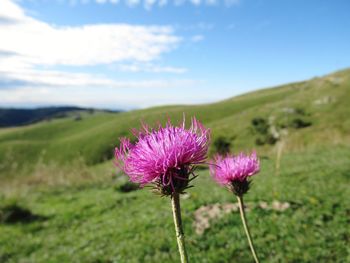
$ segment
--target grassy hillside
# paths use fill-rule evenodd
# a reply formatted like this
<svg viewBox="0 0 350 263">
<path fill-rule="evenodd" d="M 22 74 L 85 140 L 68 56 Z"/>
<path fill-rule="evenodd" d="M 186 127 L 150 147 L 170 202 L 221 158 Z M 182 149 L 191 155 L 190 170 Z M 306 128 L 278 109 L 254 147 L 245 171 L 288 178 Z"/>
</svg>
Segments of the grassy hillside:
<svg viewBox="0 0 350 263">
<path fill-rule="evenodd" d="M 321 144 L 341 144 L 349 141 L 350 124 L 348 103 L 350 99 L 350 70 L 345 70 L 327 76 L 306 81 L 254 92 L 216 103 L 196 106 L 181 106 L 159 107 L 136 111 L 127 112 L 119 114 L 103 113 L 83 116 L 81 119 L 69 118 L 40 123 L 24 127 L 0 129 L 0 177 L 15 176 L 25 165 L 25 170 L 37 163 L 39 159 L 44 162 L 70 163 L 78 158 L 82 158 L 88 165 L 100 163 L 112 157 L 114 146 L 118 144 L 118 137 L 130 134 L 131 128 L 140 126 L 140 119 L 154 124 L 157 120 L 166 120 L 167 116 L 176 121 L 181 119 L 184 112 L 189 117 L 194 115 L 206 125 L 212 129 L 213 140 L 221 136 L 231 143 L 231 148 L 236 149 L 258 147 L 259 151 L 268 155 L 275 144 L 261 142 L 271 140 L 271 134 L 260 134 L 252 124 L 252 120 L 261 118 L 268 124 L 270 131 L 273 127 L 280 131 L 284 127 L 282 134 L 287 133 L 284 137 L 286 151 L 297 150 Z M 310 123 L 310 126 L 298 127 L 298 121 L 302 123 Z"/>
<path fill-rule="evenodd" d="M 129 135 L 131 128 L 139 127 L 141 119 L 154 124 L 158 119 L 165 121 L 168 115 L 174 121 L 180 120 L 184 112 L 188 118 L 194 115 L 212 129 L 213 137 L 211 152 L 228 148 L 235 150 L 256 148 L 263 164 L 260 174 L 255 177 L 251 191 L 246 195 L 247 215 L 261 262 L 350 262 L 350 241 L 349 226 L 350 204 L 347 199 L 350 194 L 350 107 L 350 70 L 345 70 L 323 77 L 254 92 L 216 103 L 196 106 L 179 106 L 159 107 L 117 114 L 105 113 L 87 114 L 78 120 L 72 117 L 44 122 L 18 128 L 0 129 L 0 262 L 103 262 L 138 263 L 179 262 L 169 199 L 156 196 L 146 189 L 137 190 L 128 184 L 125 176 L 117 173 L 111 159 L 114 146 L 118 144 L 118 137 Z M 226 189 L 215 185 L 210 177 L 207 169 L 200 169 L 194 185 L 182 199 L 184 225 L 191 262 L 215 263 L 234 262 L 252 262 L 234 198 Z"/>
<path fill-rule="evenodd" d="M 0 208 L 14 204 L 23 209 L 27 209 L 33 214 L 26 218 L 19 218 L 0 225 L 0 262 L 126 262 L 130 263 L 149 262 L 179 262 L 169 199 L 156 196 L 146 189 L 129 192 L 119 192 L 119 179 L 105 178 L 104 182 L 67 187 L 56 187 L 49 190 L 33 191 L 25 194 L 21 191 L 22 198 L 12 199 L 0 199 L 1 203 Z M 348 199 L 350 192 L 350 150 L 340 146 L 285 155 L 282 162 L 282 169 L 279 177 L 274 174 L 274 161 L 264 159 L 261 173 L 255 178 L 251 191 L 245 196 L 249 211 L 247 215 L 260 259 L 265 262 L 348 262 L 350 254 L 349 216 L 350 206 Z M 209 220 L 209 227 L 202 233 L 196 233 L 196 210 L 214 204 L 233 204 L 236 198 L 224 188 L 214 185 L 206 170 L 200 172 L 189 195 L 183 198 L 182 203 L 185 230 L 191 262 L 215 263 L 224 262 L 252 263 L 252 260 L 237 210 L 226 214 L 221 208 L 218 215 Z"/>
</svg>

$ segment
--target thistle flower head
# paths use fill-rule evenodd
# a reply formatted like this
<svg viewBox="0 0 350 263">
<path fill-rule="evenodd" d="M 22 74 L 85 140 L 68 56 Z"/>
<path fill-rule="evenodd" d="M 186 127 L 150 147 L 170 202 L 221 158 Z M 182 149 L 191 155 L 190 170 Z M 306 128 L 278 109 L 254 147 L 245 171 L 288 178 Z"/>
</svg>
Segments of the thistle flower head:
<svg viewBox="0 0 350 263">
<path fill-rule="evenodd" d="M 249 190 L 249 182 L 248 178 L 254 175 L 260 171 L 260 163 L 255 151 L 250 156 L 243 153 L 241 153 L 238 155 L 228 155 L 224 157 L 219 155 L 215 156 L 212 164 L 210 167 L 210 172 L 215 181 L 222 185 L 227 186 L 237 195 L 242 195 Z"/>
<path fill-rule="evenodd" d="M 142 186 L 153 182 L 163 195 L 169 195 L 175 192 L 181 193 L 188 187 L 188 183 L 191 179 L 189 175 L 193 174 L 194 165 L 202 163 L 206 160 L 209 143 L 210 131 L 203 126 L 200 122 L 193 118 L 189 129 L 185 129 L 185 119 L 180 126 L 173 126 L 169 120 L 164 128 L 160 125 L 155 129 L 151 129 L 144 123 L 141 131 L 134 130 L 134 134 L 137 139 L 133 145 L 129 139 L 123 138 L 120 141 L 120 147 L 115 149 L 116 164 L 124 173 L 128 175 L 131 181 L 138 183 Z"/>
</svg>

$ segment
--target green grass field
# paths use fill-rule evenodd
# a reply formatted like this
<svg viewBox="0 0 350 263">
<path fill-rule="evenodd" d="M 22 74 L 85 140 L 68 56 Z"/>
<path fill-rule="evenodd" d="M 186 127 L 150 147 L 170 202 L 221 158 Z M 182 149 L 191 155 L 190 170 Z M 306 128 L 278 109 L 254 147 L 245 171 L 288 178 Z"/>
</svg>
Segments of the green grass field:
<svg viewBox="0 0 350 263">
<path fill-rule="evenodd" d="M 246 196 L 248 221 L 262 262 L 350 262 L 350 201 L 350 106 L 350 70 L 345 70 L 320 78 L 251 93 L 213 104 L 193 106 L 177 106 L 161 107 L 115 114 L 103 113 L 84 115 L 80 121 L 69 118 L 43 122 L 25 127 L 0 129 L 0 262 L 179 262 L 169 199 L 152 194 L 148 188 L 122 193 L 119 187 L 125 185 L 126 177 L 117 173 L 111 160 L 113 149 L 118 143 L 118 137 L 130 134 L 130 128 L 139 127 L 141 119 L 154 124 L 159 119 L 164 121 L 169 117 L 176 122 L 181 119 L 184 112 L 188 118 L 194 115 L 212 130 L 214 143 L 220 136 L 229 142 L 232 151 L 256 149 L 262 160 L 261 173 L 255 177 L 252 188 Z M 225 213 L 223 208 L 212 218 L 203 233 L 197 233 L 198 221 L 197 210 L 217 204 L 231 204 L 237 202 L 232 194 L 212 182 L 207 169 L 199 169 L 199 176 L 182 201 L 183 218 L 189 253 L 191 262 L 253 262 L 251 257 L 238 212 L 234 211 Z M 269 142 L 273 129 L 284 132 L 276 143 Z M 280 170 L 276 170 L 276 155 L 280 148 Z M 259 127 L 252 124 L 254 119 L 259 119 Z M 17 217 L 8 214 L 17 210 Z M 211 154 L 216 150 L 213 143 Z"/>
<path fill-rule="evenodd" d="M 157 196 L 146 189 L 125 193 L 116 191 L 118 181 L 110 179 L 102 183 L 88 184 L 72 187 L 61 187 L 45 191 L 35 191 L 18 200 L 18 205 L 29 209 L 36 215 L 42 217 L 29 223 L 4 224 L 0 226 L 0 262 L 179 262 L 169 199 Z M 246 197 L 247 203 L 251 209 L 247 214 L 262 262 L 349 262 L 349 225 L 350 205 L 348 201 L 350 173 L 350 151 L 342 146 L 332 149 L 321 149 L 317 151 L 286 155 L 283 160 L 281 175 L 274 176 L 274 160 L 264 160 L 262 171 L 254 180 L 253 187 Z M 228 213 L 210 221 L 210 227 L 201 235 L 196 234 L 193 223 L 195 210 L 205 205 L 219 203 L 235 202 L 234 197 L 227 190 L 215 185 L 205 169 L 196 180 L 187 198 L 182 201 L 184 222 L 191 262 L 252 262 L 238 212 Z M 264 201 L 270 204 L 276 200 L 280 202 L 288 202 L 291 206 L 283 211 L 265 210 L 258 207 L 259 202 Z"/>
</svg>

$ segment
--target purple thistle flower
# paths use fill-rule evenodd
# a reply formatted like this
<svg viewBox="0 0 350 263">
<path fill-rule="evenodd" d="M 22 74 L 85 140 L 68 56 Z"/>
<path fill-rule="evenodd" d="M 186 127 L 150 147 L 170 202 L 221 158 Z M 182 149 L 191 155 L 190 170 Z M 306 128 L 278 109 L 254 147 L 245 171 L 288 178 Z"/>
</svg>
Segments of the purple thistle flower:
<svg viewBox="0 0 350 263">
<path fill-rule="evenodd" d="M 189 129 L 185 129 L 185 118 L 180 126 L 173 126 L 169 120 L 164 128 L 160 124 L 157 129 L 151 129 L 144 123 L 141 131 L 134 130 L 133 132 L 137 139 L 136 144 L 131 144 L 129 139 L 123 138 L 120 141 L 120 147 L 115 149 L 116 164 L 123 172 L 129 176 L 130 180 L 143 186 L 150 183 L 155 183 L 157 187 L 161 189 L 161 194 L 172 194 L 174 191 L 180 193 L 187 188 L 190 174 L 193 174 L 194 165 L 204 163 L 207 157 L 207 153 L 210 139 L 210 130 L 205 128 L 200 122 L 193 118 Z"/>
<path fill-rule="evenodd" d="M 249 187 L 249 183 L 248 178 L 254 175 L 260 171 L 260 163 L 255 151 L 249 156 L 242 153 L 236 156 L 234 155 L 228 155 L 224 157 L 218 155 L 214 157 L 214 161 L 210 167 L 210 172 L 215 181 L 221 185 L 227 186 L 237 195 L 242 195 L 248 191 Z"/>
</svg>

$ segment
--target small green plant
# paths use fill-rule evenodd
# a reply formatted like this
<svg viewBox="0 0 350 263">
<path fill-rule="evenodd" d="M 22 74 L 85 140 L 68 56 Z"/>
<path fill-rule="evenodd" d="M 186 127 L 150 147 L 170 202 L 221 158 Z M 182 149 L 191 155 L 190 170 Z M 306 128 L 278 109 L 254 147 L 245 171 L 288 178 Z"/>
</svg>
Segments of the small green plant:
<svg viewBox="0 0 350 263">
<path fill-rule="evenodd" d="M 0 222 L 6 224 L 25 223 L 29 223 L 33 221 L 43 219 L 43 217 L 34 214 L 28 209 L 21 206 L 15 202 L 11 202 L 7 204 L 0 208 Z"/>
<path fill-rule="evenodd" d="M 126 193 L 140 189 L 140 188 L 139 184 L 138 184 L 128 181 L 125 182 L 120 184 L 116 186 L 116 190 L 120 192 Z"/>
<path fill-rule="evenodd" d="M 218 138 L 214 140 L 214 144 L 215 152 L 222 155 L 226 154 L 230 152 L 231 142 L 226 137 L 220 136 Z"/>
<path fill-rule="evenodd" d="M 266 145 L 264 144 L 274 145 L 278 140 L 278 139 L 272 131 L 274 127 L 271 126 L 269 122 L 265 119 L 261 117 L 257 117 L 253 119 L 252 119 L 251 123 L 252 123 L 254 133 L 256 133 L 258 137 L 255 140 L 255 144 L 259 146 Z"/>
<path fill-rule="evenodd" d="M 269 129 L 269 125 L 267 120 L 263 118 L 259 117 L 257 117 L 253 119 L 252 122 L 251 122 L 255 131 L 260 134 L 265 135 L 268 133 Z"/>
<path fill-rule="evenodd" d="M 290 125 L 292 128 L 299 129 L 308 127 L 312 125 L 313 124 L 309 121 L 307 121 L 301 118 L 295 118 L 291 121 Z"/>
<path fill-rule="evenodd" d="M 113 147 L 109 146 L 108 147 L 104 147 L 106 148 L 102 151 L 100 159 L 100 162 L 106 162 L 104 161 L 111 160 L 113 158 L 114 154 Z"/>
</svg>

